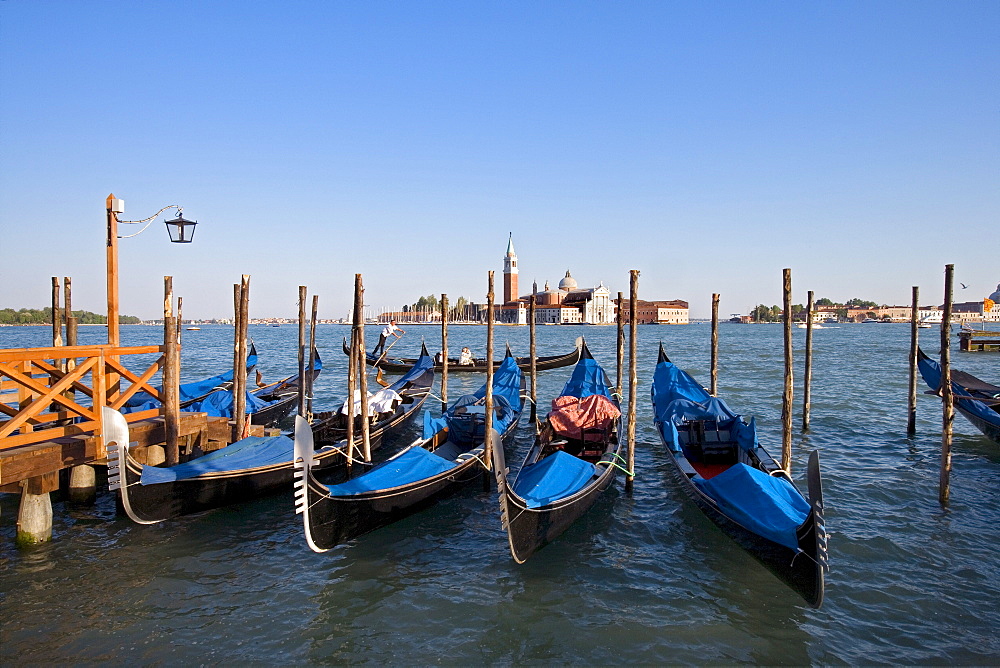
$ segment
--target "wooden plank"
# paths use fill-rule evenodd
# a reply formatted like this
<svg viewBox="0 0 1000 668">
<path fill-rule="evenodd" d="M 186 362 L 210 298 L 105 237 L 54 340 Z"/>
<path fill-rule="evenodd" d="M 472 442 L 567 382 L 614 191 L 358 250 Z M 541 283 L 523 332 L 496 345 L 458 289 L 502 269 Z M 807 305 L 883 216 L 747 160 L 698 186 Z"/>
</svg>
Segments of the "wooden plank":
<svg viewBox="0 0 1000 668">
<path fill-rule="evenodd" d="M 91 345 L 87 346 L 68 346 L 52 347 L 0 349 L 0 362 L 12 362 L 29 361 L 39 359 L 60 359 L 117 355 L 130 355 L 162 353 L 162 346 L 138 346 L 126 347 L 103 345 Z"/>
</svg>

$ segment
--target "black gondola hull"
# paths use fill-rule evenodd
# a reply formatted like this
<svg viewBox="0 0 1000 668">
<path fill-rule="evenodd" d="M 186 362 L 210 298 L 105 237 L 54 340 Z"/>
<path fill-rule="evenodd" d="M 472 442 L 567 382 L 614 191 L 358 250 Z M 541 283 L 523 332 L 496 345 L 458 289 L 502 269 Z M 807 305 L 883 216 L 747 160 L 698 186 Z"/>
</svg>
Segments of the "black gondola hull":
<svg viewBox="0 0 1000 668">
<path fill-rule="evenodd" d="M 132 519 L 141 523 L 152 523 L 249 501 L 283 491 L 290 492 L 293 475 L 292 463 L 269 466 L 255 470 L 208 474 L 187 479 L 148 485 L 141 485 L 142 466 L 127 454 L 124 476 L 128 486 L 127 512 Z M 324 453 L 316 453 L 321 467 L 342 467 L 345 460 L 339 451 L 330 450 Z M 118 504 L 123 507 L 124 503 L 120 495 L 127 492 L 123 489 L 119 494 Z"/>
<path fill-rule="evenodd" d="M 353 497 L 339 496 L 333 497 L 328 494 L 325 487 L 311 476 L 309 481 L 309 524 L 311 539 L 317 549 L 326 550 L 407 517 L 456 492 L 468 483 L 482 478 L 482 469 L 477 460 L 470 461 L 436 477 L 394 490 L 383 490 Z"/>
<path fill-rule="evenodd" d="M 374 355 L 367 353 L 366 360 L 368 365 L 381 368 L 388 373 L 402 373 L 409 369 L 414 362 L 414 358 L 400 358 Z M 580 352 L 578 348 L 568 354 L 552 356 L 536 357 L 536 370 L 541 371 L 574 365 L 579 359 Z M 449 358 L 448 373 L 467 373 L 476 372 L 485 373 L 486 369 L 485 360 L 477 360 L 474 364 L 464 365 L 458 364 L 456 359 Z M 519 357 L 515 360 L 523 372 L 530 372 L 531 362 L 529 357 Z M 435 359 L 434 369 L 437 373 L 443 369 L 443 364 Z M 343 343 L 343 350 L 346 355 L 350 355 L 350 350 L 345 339 Z M 493 361 L 494 370 L 498 369 L 502 363 L 502 359 Z"/>
<path fill-rule="evenodd" d="M 763 537 L 747 529 L 720 511 L 712 499 L 699 490 L 685 471 L 677 454 L 671 453 L 671 471 L 678 479 L 684 492 L 714 524 L 784 583 L 796 592 L 810 605 L 818 608 L 822 604 L 824 591 L 824 557 L 817 552 L 816 545 L 821 529 L 822 518 L 817 515 L 815 508 L 810 511 L 806 519 L 796 532 L 801 552 L 797 551 Z"/>
<path fill-rule="evenodd" d="M 579 493 L 559 503 L 537 508 L 529 508 L 519 496 L 508 491 L 504 498 L 509 526 L 508 537 L 512 555 L 517 563 L 524 563 L 530 556 L 565 532 L 568 528 L 588 511 L 615 480 L 616 471 L 612 466 L 593 483 Z"/>
</svg>

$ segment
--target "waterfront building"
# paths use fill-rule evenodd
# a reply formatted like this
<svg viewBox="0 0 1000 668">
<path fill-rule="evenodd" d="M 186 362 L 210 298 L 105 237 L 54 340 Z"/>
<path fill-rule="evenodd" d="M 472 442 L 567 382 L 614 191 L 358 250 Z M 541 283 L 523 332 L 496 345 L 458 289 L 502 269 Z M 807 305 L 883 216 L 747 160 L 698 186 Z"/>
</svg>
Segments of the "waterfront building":
<svg viewBox="0 0 1000 668">
<path fill-rule="evenodd" d="M 531 287 L 536 297 L 536 323 L 575 324 L 611 324 L 615 322 L 616 312 L 610 289 L 601 282 L 594 288 L 581 288 L 568 270 L 556 289 L 551 289 L 547 281 L 543 291 L 539 292 L 536 283 Z M 504 259 L 504 302 L 496 307 L 498 322 L 512 324 L 527 324 L 530 295 L 517 295 L 519 268 L 511 234 Z"/>
<path fill-rule="evenodd" d="M 651 301 L 637 300 L 636 316 L 638 324 L 689 324 L 689 304 L 682 300 L 660 301 Z M 625 321 L 629 321 L 630 305 L 628 300 L 624 300 L 622 304 L 623 316 Z"/>
</svg>

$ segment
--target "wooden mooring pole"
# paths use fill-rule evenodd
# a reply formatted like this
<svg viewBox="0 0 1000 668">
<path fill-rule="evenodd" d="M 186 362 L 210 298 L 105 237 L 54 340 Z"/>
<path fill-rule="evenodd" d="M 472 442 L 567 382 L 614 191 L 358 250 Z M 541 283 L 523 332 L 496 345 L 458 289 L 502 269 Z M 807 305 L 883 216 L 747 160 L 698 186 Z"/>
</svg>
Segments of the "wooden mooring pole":
<svg viewBox="0 0 1000 668">
<path fill-rule="evenodd" d="M 616 386 L 615 390 L 620 402 L 623 397 L 622 390 L 623 390 L 625 338 L 624 325 L 624 313 L 623 309 L 624 301 L 623 292 L 618 292 L 617 303 L 617 313 L 616 317 L 617 331 L 616 362 Z"/>
<path fill-rule="evenodd" d="M 363 298 L 364 292 L 362 274 L 356 274 L 355 298 L 358 315 L 356 322 L 358 346 L 358 370 L 361 417 L 362 453 L 366 462 L 372 462 L 370 435 L 369 404 L 367 386 L 367 372 L 364 311 Z"/>
<path fill-rule="evenodd" d="M 319 299 L 318 295 L 314 295 L 312 299 L 311 315 L 309 329 L 309 346 L 306 385 L 306 396 L 305 417 L 311 422 L 313 418 L 313 411 L 314 385 L 315 375 L 313 371 L 315 365 L 316 347 L 316 328 L 318 320 L 318 303 Z"/>
<path fill-rule="evenodd" d="M 164 421 L 164 453 L 167 466 L 176 466 L 179 462 L 179 364 L 180 358 L 177 337 L 178 322 L 173 313 L 173 296 L 172 277 L 164 276 L 164 364 L 162 374 L 162 401 Z"/>
<path fill-rule="evenodd" d="M 357 323 L 361 316 L 360 312 L 362 301 L 360 293 L 360 275 L 355 275 L 354 298 L 352 311 L 348 379 L 348 417 L 346 438 L 347 442 L 347 475 L 350 479 L 352 470 L 355 436 L 355 421 L 357 414 L 355 398 L 357 384 L 358 364 L 360 358 L 362 366 L 366 363 L 363 359 L 364 352 L 359 358 L 358 349 Z"/>
<path fill-rule="evenodd" d="M 234 441 L 242 439 L 248 430 L 248 421 L 246 413 L 246 396 L 247 378 L 246 365 L 248 354 L 247 342 L 250 281 L 250 275 L 242 275 L 240 284 L 237 289 L 238 295 L 238 301 L 236 343 L 236 353 L 237 359 L 235 367 L 234 384 L 234 402 L 233 411 L 235 422 L 235 428 Z"/>
<path fill-rule="evenodd" d="M 952 442 L 954 415 L 954 400 L 951 382 L 950 351 L 951 322 L 953 303 L 953 285 L 954 265 L 948 264 L 945 268 L 945 290 L 943 315 L 940 335 L 941 341 L 940 365 L 941 369 L 941 384 L 940 391 L 943 403 L 942 426 L 942 441 L 939 483 L 939 501 L 943 506 L 948 503 L 950 495 L 950 476 L 952 465 Z"/>
<path fill-rule="evenodd" d="M 792 315 L 791 311 L 792 289 L 791 269 L 786 267 L 783 271 L 783 313 L 784 335 L 784 386 L 782 408 L 782 468 L 791 475 L 792 445 L 793 382 Z"/>
<path fill-rule="evenodd" d="M 442 293 L 441 298 L 441 308 L 442 312 L 441 329 L 441 337 L 442 341 L 441 348 L 442 363 L 441 384 L 440 390 L 441 396 L 442 412 L 446 411 L 448 407 L 448 366 L 449 362 L 448 357 L 449 353 L 448 348 L 448 298 L 446 293 Z"/>
<path fill-rule="evenodd" d="M 919 294 L 919 286 L 912 286 L 912 300 L 910 324 L 909 374 L 908 397 L 907 435 L 911 437 L 916 435 L 917 377 L 918 371 L 917 363 L 919 344 L 919 308 L 918 304 Z"/>
<path fill-rule="evenodd" d="M 531 403 L 530 416 L 530 420 L 534 426 L 537 419 L 537 365 L 536 344 L 537 342 L 535 317 L 537 296 L 534 291 L 529 300 L 528 318 L 529 322 L 529 333 L 530 379 L 530 399 Z"/>
<path fill-rule="evenodd" d="M 494 372 L 493 368 L 494 344 L 494 272 L 489 270 L 488 275 L 487 310 L 486 381 L 485 406 L 485 428 L 483 460 L 485 466 L 482 479 L 484 491 L 488 491 L 490 487 L 490 473 L 492 469 L 491 432 L 493 425 L 493 382 Z M 502 448 L 502 443 L 497 445 Z"/>
<path fill-rule="evenodd" d="M 812 363 L 813 325 L 814 291 L 807 291 L 806 324 L 805 360 L 803 382 L 803 404 L 802 427 L 802 431 L 808 431 L 810 427 L 811 395 Z"/>
<path fill-rule="evenodd" d="M 305 417 L 306 377 L 306 356 L 305 352 L 306 338 L 306 316 L 307 286 L 298 286 L 298 354 L 297 358 L 299 378 L 297 397 L 297 415 Z"/>
<path fill-rule="evenodd" d="M 627 448 L 627 462 L 626 491 L 631 493 L 633 487 L 635 466 L 635 445 L 636 423 L 637 389 L 637 311 L 639 270 L 632 269 L 630 273 L 629 352 L 629 386 Z"/>
<path fill-rule="evenodd" d="M 717 397 L 718 385 L 718 369 L 719 321 L 718 317 L 720 296 L 717 292 L 712 294 L 712 319 L 711 342 L 710 384 L 710 394 Z"/>
</svg>

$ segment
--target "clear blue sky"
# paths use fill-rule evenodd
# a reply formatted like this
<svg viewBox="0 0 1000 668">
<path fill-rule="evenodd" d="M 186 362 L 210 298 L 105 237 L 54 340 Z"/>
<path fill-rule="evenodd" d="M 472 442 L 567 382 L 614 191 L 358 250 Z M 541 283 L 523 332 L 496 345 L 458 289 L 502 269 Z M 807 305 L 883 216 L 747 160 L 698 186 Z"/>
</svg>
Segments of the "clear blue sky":
<svg viewBox="0 0 1000 668">
<path fill-rule="evenodd" d="M 162 276 L 171 275 L 188 317 L 228 316 L 240 274 L 252 274 L 251 316 L 295 315 L 298 284 L 319 295 L 321 318 L 346 315 L 356 272 L 364 273 L 368 305 L 397 307 L 432 292 L 484 301 L 488 269 L 500 276 L 508 232 L 513 232 L 525 293 L 533 280 L 557 282 L 568 268 L 584 287 L 599 282 L 627 293 L 629 268 L 641 269 L 640 298 L 690 300 L 693 318 L 710 314 L 710 293 L 721 292 L 723 313 L 747 312 L 756 303 L 781 303 L 781 268 L 792 267 L 795 295 L 908 304 L 912 285 L 920 285 L 926 303 L 941 303 L 943 265 L 954 262 L 960 301 L 988 296 L 1000 279 L 1000 2 L 418 2 L 246 2 L 5 0 L 0 9 L 0 308 L 48 305 L 51 275 L 74 278 L 74 307 L 104 312 L 104 200 L 111 191 L 126 202 L 125 220 L 141 219 L 174 202 L 200 224 L 194 245 L 171 245 L 159 220 L 143 235 L 121 241 L 121 311 L 149 318 L 162 313 Z"/>
</svg>

